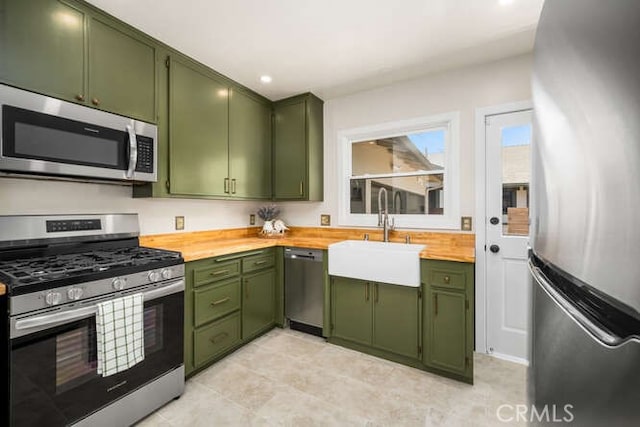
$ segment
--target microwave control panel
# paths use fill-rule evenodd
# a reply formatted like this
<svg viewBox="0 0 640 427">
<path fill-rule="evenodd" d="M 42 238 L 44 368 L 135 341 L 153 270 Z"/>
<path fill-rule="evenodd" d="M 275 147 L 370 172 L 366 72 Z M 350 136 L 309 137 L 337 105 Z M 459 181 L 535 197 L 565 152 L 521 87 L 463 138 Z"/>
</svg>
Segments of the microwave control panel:
<svg viewBox="0 0 640 427">
<path fill-rule="evenodd" d="M 145 173 L 154 173 L 154 154 L 153 139 L 148 137 L 138 135 L 136 136 L 137 142 L 137 163 L 135 171 Z"/>
</svg>

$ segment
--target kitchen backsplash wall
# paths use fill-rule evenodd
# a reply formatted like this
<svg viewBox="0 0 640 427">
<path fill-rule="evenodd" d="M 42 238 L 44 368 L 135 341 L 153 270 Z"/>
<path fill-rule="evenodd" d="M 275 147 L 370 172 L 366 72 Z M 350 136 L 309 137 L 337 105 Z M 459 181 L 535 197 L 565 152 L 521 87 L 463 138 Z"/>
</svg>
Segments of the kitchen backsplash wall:
<svg viewBox="0 0 640 427">
<path fill-rule="evenodd" d="M 11 214 L 80 213 L 139 213 L 142 234 L 154 234 L 174 232 L 174 216 L 185 216 L 185 231 L 192 231 L 249 226 L 249 214 L 255 213 L 261 202 L 199 200 L 185 199 L 135 199 L 131 197 L 131 187 L 102 184 L 13 179 L 1 178 L 0 183 L 0 214 L 5 215 Z"/>
<path fill-rule="evenodd" d="M 342 172 L 337 170 L 337 135 L 340 130 L 456 111 L 460 111 L 460 204 L 462 216 L 473 216 L 475 200 L 474 169 L 475 157 L 475 112 L 477 108 L 531 99 L 531 78 L 532 56 L 527 54 L 489 63 L 452 70 L 414 80 L 397 83 L 377 89 L 325 101 L 324 112 L 325 162 L 324 177 L 324 203 L 302 203 L 298 202 L 282 203 L 283 217 L 295 226 L 320 226 L 320 214 L 331 214 L 331 226 L 337 226 L 339 196 L 336 191 Z"/>
<path fill-rule="evenodd" d="M 325 156 L 324 186 L 325 190 L 324 202 L 281 202 L 282 216 L 289 224 L 297 226 L 320 226 L 320 214 L 331 214 L 332 226 L 337 226 L 338 208 L 337 180 L 340 174 L 336 167 L 338 130 L 453 111 L 461 112 L 461 214 L 472 216 L 474 212 L 474 142 L 475 108 L 530 99 L 531 55 L 524 55 L 491 63 L 449 71 L 415 80 L 401 82 L 380 88 L 326 101 L 324 110 Z M 174 232 L 174 216 L 185 215 L 185 231 L 216 229 L 249 226 L 249 213 L 253 213 L 265 202 L 220 201 L 180 199 L 132 199 L 130 187 L 102 184 L 94 184 L 1 178 L 0 183 L 0 214 L 137 212 L 140 216 L 142 234 L 154 234 Z"/>
</svg>

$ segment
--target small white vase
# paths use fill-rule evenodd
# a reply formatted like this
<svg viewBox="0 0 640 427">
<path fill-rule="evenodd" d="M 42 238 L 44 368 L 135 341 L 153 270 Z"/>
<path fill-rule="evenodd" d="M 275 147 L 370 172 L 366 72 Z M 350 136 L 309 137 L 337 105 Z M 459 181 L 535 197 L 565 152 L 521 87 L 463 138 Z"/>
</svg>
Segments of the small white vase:
<svg viewBox="0 0 640 427">
<path fill-rule="evenodd" d="M 269 235 L 274 233 L 275 231 L 273 223 L 273 221 L 265 221 L 262 229 L 262 233 L 265 234 Z"/>
</svg>

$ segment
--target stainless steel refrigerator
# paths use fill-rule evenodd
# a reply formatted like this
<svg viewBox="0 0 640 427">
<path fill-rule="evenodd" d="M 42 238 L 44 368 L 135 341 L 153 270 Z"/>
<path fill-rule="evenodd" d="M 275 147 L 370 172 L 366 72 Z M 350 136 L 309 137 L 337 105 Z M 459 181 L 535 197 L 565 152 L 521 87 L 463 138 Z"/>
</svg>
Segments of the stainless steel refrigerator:
<svg viewBox="0 0 640 427">
<path fill-rule="evenodd" d="M 536 35 L 532 84 L 535 116 L 535 143 L 533 159 L 533 212 L 529 266 L 533 280 L 533 313 L 532 354 L 529 372 L 529 398 L 543 424 L 554 422 L 548 414 L 555 409 L 557 418 L 582 426 L 640 426 L 640 0 L 546 0 Z"/>
</svg>

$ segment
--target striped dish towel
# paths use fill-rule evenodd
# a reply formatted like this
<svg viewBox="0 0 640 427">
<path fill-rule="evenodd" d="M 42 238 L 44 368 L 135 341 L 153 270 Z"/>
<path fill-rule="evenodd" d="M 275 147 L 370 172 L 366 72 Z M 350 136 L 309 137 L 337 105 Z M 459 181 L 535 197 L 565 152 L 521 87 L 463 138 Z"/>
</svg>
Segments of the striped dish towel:
<svg viewBox="0 0 640 427">
<path fill-rule="evenodd" d="M 106 377 L 125 370 L 144 360 L 143 294 L 139 293 L 118 298 L 98 304 L 96 318 L 97 352 L 97 374 Z"/>
</svg>

